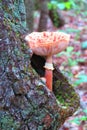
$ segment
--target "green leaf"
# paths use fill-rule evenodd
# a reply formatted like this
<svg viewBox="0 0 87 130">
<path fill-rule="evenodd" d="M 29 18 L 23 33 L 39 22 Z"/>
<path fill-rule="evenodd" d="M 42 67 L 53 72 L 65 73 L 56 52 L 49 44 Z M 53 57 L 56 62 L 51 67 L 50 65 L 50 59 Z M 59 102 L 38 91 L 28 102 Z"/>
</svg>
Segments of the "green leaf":
<svg viewBox="0 0 87 130">
<path fill-rule="evenodd" d="M 69 66 L 73 66 L 77 65 L 77 61 L 70 58 L 68 58 L 68 62 Z"/>
<path fill-rule="evenodd" d="M 62 55 L 66 55 L 66 52 L 63 51 L 57 54 L 56 55 L 56 56 L 61 57 Z"/>
<path fill-rule="evenodd" d="M 81 116 L 83 117 L 78 118 L 80 117 L 77 117 L 70 121 L 75 123 L 78 125 L 79 125 L 81 121 L 87 121 L 87 117 L 85 116 Z"/>
<path fill-rule="evenodd" d="M 65 6 L 67 10 L 68 8 L 68 11 L 71 7 L 71 3 L 69 2 L 65 2 Z"/>
<path fill-rule="evenodd" d="M 66 9 L 65 8 L 65 3 L 58 3 L 58 8 L 62 10 Z"/>
<path fill-rule="evenodd" d="M 71 28 L 67 28 L 66 31 L 68 33 L 79 33 L 80 31 L 81 30 Z"/>
<path fill-rule="evenodd" d="M 67 47 L 66 51 L 70 53 L 71 52 L 75 49 L 71 46 L 70 46 L 68 47 Z"/>
<path fill-rule="evenodd" d="M 52 4 L 51 3 L 47 3 L 49 4 L 47 5 L 49 10 L 53 9 L 52 8 Z"/>
<path fill-rule="evenodd" d="M 81 52 L 79 51 L 74 53 L 77 55 L 75 56 L 80 56 L 81 54 Z"/>
<path fill-rule="evenodd" d="M 87 114 L 87 109 L 84 109 L 83 112 Z"/>
<path fill-rule="evenodd" d="M 71 4 L 73 9 L 76 9 L 78 7 L 74 1 L 70 0 L 69 0 Z"/>
<path fill-rule="evenodd" d="M 73 122 L 79 125 L 80 123 L 79 118 L 77 117 L 72 120 L 70 121 Z"/>
<path fill-rule="evenodd" d="M 82 75 L 81 73 L 79 76 L 78 74 L 78 78 L 82 80 L 84 81 L 82 82 L 87 82 L 87 75 L 85 74 Z"/>
<path fill-rule="evenodd" d="M 48 4 L 47 5 L 49 10 L 56 9 L 57 9 L 57 2 L 53 0 L 54 1 L 48 2 Z"/>
<path fill-rule="evenodd" d="M 87 121 L 87 117 L 85 116 L 83 116 L 79 119 L 82 121 Z"/>
<path fill-rule="evenodd" d="M 76 60 L 78 61 L 76 62 L 84 62 L 85 60 L 86 59 L 80 58 Z"/>
<path fill-rule="evenodd" d="M 87 49 L 87 41 L 83 42 L 82 43 L 82 49 Z"/>
<path fill-rule="evenodd" d="M 83 76 L 82 74 L 78 75 L 78 78 L 77 76 L 78 80 L 76 80 L 75 85 L 80 85 L 82 83 L 86 83 L 87 81 L 87 75 L 83 74 Z"/>
</svg>

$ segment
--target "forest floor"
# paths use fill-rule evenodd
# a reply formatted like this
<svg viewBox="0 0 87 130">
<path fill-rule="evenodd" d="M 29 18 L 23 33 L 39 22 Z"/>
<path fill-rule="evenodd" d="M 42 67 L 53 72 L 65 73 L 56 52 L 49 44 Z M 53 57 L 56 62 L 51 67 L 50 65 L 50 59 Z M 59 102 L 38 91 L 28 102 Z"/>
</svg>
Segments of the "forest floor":
<svg viewBox="0 0 87 130">
<path fill-rule="evenodd" d="M 68 47 L 65 52 L 63 52 L 53 57 L 53 62 L 58 65 L 59 69 L 66 74 L 66 75 L 70 82 L 74 86 L 77 93 L 79 94 L 80 98 L 80 105 L 79 109 L 75 112 L 73 116 L 69 117 L 65 122 L 64 125 L 59 129 L 62 130 L 87 130 L 87 13 L 80 14 L 76 14 L 77 13 L 72 10 L 73 11 L 62 11 L 62 14 L 65 19 L 66 22 L 64 26 L 60 28 L 58 28 L 54 27 L 52 23 L 48 17 L 47 31 L 57 31 L 59 30 L 70 34 L 71 38 L 70 39 L 70 43 Z M 35 20 L 34 29 L 36 30 L 37 28 L 39 16 L 40 15 L 36 12 L 35 16 Z"/>
</svg>

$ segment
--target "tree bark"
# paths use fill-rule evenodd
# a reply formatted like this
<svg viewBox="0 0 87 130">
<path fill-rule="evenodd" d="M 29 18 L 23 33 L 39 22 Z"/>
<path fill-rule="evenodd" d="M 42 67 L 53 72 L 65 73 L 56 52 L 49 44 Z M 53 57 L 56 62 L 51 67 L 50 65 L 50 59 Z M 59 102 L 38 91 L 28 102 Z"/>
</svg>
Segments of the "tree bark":
<svg viewBox="0 0 87 130">
<path fill-rule="evenodd" d="M 26 21 L 24 1 L 22 0 L 17 0 L 19 1 L 13 0 L 1 0 L 0 3 L 0 57 L 0 130 L 38 130 L 58 130 L 61 125 L 65 120 L 68 117 L 73 114 L 76 110 L 79 104 L 79 100 L 77 95 L 74 90 L 72 86 L 67 83 L 65 85 L 65 80 L 66 79 L 62 80 L 62 84 L 63 85 L 57 83 L 61 80 L 57 76 L 57 74 L 60 74 L 55 66 L 54 75 L 54 94 L 48 90 L 46 86 L 40 79 L 40 75 L 44 75 L 43 63 L 44 64 L 45 63 L 45 59 L 41 57 L 35 56 L 35 58 L 31 51 L 26 45 L 23 37 L 27 32 L 26 25 Z M 60 88 L 61 91 L 61 97 L 63 94 L 63 100 L 62 104 L 57 101 L 60 101 L 59 91 L 60 90 L 56 88 Z M 63 91 L 66 88 L 67 89 L 66 94 L 69 94 L 67 97 L 67 101 L 64 96 L 65 91 Z M 37 71 L 37 69 L 40 65 L 39 71 Z M 69 93 L 68 92 L 68 86 L 70 89 Z M 66 110 L 64 106 L 68 108 Z M 61 89 L 62 86 L 63 86 L 63 90 Z M 35 63 L 36 60 L 36 65 Z M 74 102 L 72 101 L 75 100 Z M 76 107 L 75 105 L 76 102 Z"/>
<path fill-rule="evenodd" d="M 47 26 L 48 14 L 48 9 L 47 4 L 48 0 L 39 0 L 40 2 L 40 17 L 38 29 L 39 32 L 46 31 L 47 30 Z"/>
<path fill-rule="evenodd" d="M 33 28 L 34 20 L 34 2 L 35 4 L 34 0 L 23 0 L 25 1 L 26 15 L 27 28 L 29 29 L 29 32 L 33 32 Z"/>
<path fill-rule="evenodd" d="M 65 23 L 64 17 L 58 9 L 52 9 L 50 10 L 49 11 L 49 16 L 54 26 L 58 28 L 63 26 Z"/>
</svg>

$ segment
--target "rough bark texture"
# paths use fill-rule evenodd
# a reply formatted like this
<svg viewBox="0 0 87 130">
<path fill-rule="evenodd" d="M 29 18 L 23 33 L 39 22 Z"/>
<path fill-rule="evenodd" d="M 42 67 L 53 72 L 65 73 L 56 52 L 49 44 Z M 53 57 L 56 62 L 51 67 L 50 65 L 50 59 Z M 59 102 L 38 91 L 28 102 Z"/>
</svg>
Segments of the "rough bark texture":
<svg viewBox="0 0 87 130">
<path fill-rule="evenodd" d="M 31 50 L 27 48 L 26 44 L 24 43 L 23 36 L 27 31 L 26 29 L 24 1 L 22 0 L 0 0 L 0 130 L 58 130 L 61 125 L 65 120 L 68 116 L 72 115 L 73 113 L 77 108 L 79 104 L 79 99 L 72 86 L 67 83 L 62 76 L 62 82 L 61 80 L 58 76 L 60 76 L 57 68 L 55 68 L 54 73 L 54 94 L 48 90 L 44 83 L 41 82 L 39 75 L 43 76 L 44 74 L 44 70 L 42 65 L 44 64 L 45 60 L 44 58 L 40 57 L 39 58 L 37 62 L 37 56 L 33 57 L 32 55 L 32 51 Z M 61 103 L 61 99 L 63 95 L 64 102 Z M 36 70 L 37 72 L 37 68 L 40 69 L 38 73 L 38 74 L 34 71 Z M 67 95 L 67 99 L 65 99 L 66 97 L 65 92 L 65 88 L 67 89 L 66 93 Z M 61 97 L 60 99 L 59 95 L 61 90 Z M 37 67 L 37 64 L 39 64 L 40 68 Z M 60 82 L 61 82 L 63 83 L 57 84 Z M 36 67 L 35 64 L 35 60 L 36 62 Z M 75 100 L 74 102 L 72 101 Z"/>
</svg>

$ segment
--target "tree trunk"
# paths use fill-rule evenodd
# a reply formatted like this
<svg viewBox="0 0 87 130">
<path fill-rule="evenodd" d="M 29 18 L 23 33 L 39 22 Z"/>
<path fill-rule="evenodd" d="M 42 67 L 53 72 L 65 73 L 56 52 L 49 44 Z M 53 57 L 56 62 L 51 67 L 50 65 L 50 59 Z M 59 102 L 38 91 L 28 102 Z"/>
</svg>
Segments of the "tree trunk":
<svg viewBox="0 0 87 130">
<path fill-rule="evenodd" d="M 26 13 L 26 17 L 27 27 L 29 30 L 29 32 L 32 32 L 33 31 L 34 17 L 34 0 L 25 0 Z"/>
<path fill-rule="evenodd" d="M 56 8 L 57 9 L 51 8 L 53 9 L 48 10 L 48 6 L 47 5 L 50 0 L 39 0 L 39 2 L 40 6 L 39 4 L 40 10 L 40 17 L 38 29 L 39 32 L 44 31 L 48 30 L 47 29 L 47 25 L 48 17 L 50 18 L 54 26 L 58 28 L 58 27 L 62 27 L 65 23 L 65 21 L 63 16 L 60 11 Z"/>
<path fill-rule="evenodd" d="M 48 14 L 48 9 L 47 4 L 48 0 L 39 0 L 40 2 L 40 17 L 38 29 L 39 32 L 46 31 L 47 30 L 47 26 Z"/>
<path fill-rule="evenodd" d="M 22 0 L 1 0 L 0 3 L 0 57 L 0 130 L 54 130 L 58 130 L 61 125 L 65 120 L 68 116 L 72 115 L 76 110 L 79 104 L 79 99 L 72 86 L 68 84 L 67 80 L 63 80 L 63 76 L 61 77 L 57 67 L 55 67 L 54 74 L 54 86 L 53 84 L 54 90 L 54 94 L 48 90 L 46 86 L 40 79 L 40 75 L 44 76 L 44 72 L 43 65 L 45 63 L 45 59 L 44 58 L 32 55 L 32 51 L 28 48 L 23 39 L 24 35 L 27 33 L 26 26 L 26 22 L 24 1 Z M 65 101 L 61 103 L 60 99 L 62 98 L 63 95 L 63 101 Z M 39 70 L 36 74 L 37 69 L 39 66 Z M 67 89 L 66 93 L 65 89 Z"/>
<path fill-rule="evenodd" d="M 58 27 L 62 27 L 65 23 L 64 17 L 58 9 L 53 9 L 49 10 L 49 16 L 54 26 L 58 28 Z"/>
</svg>

